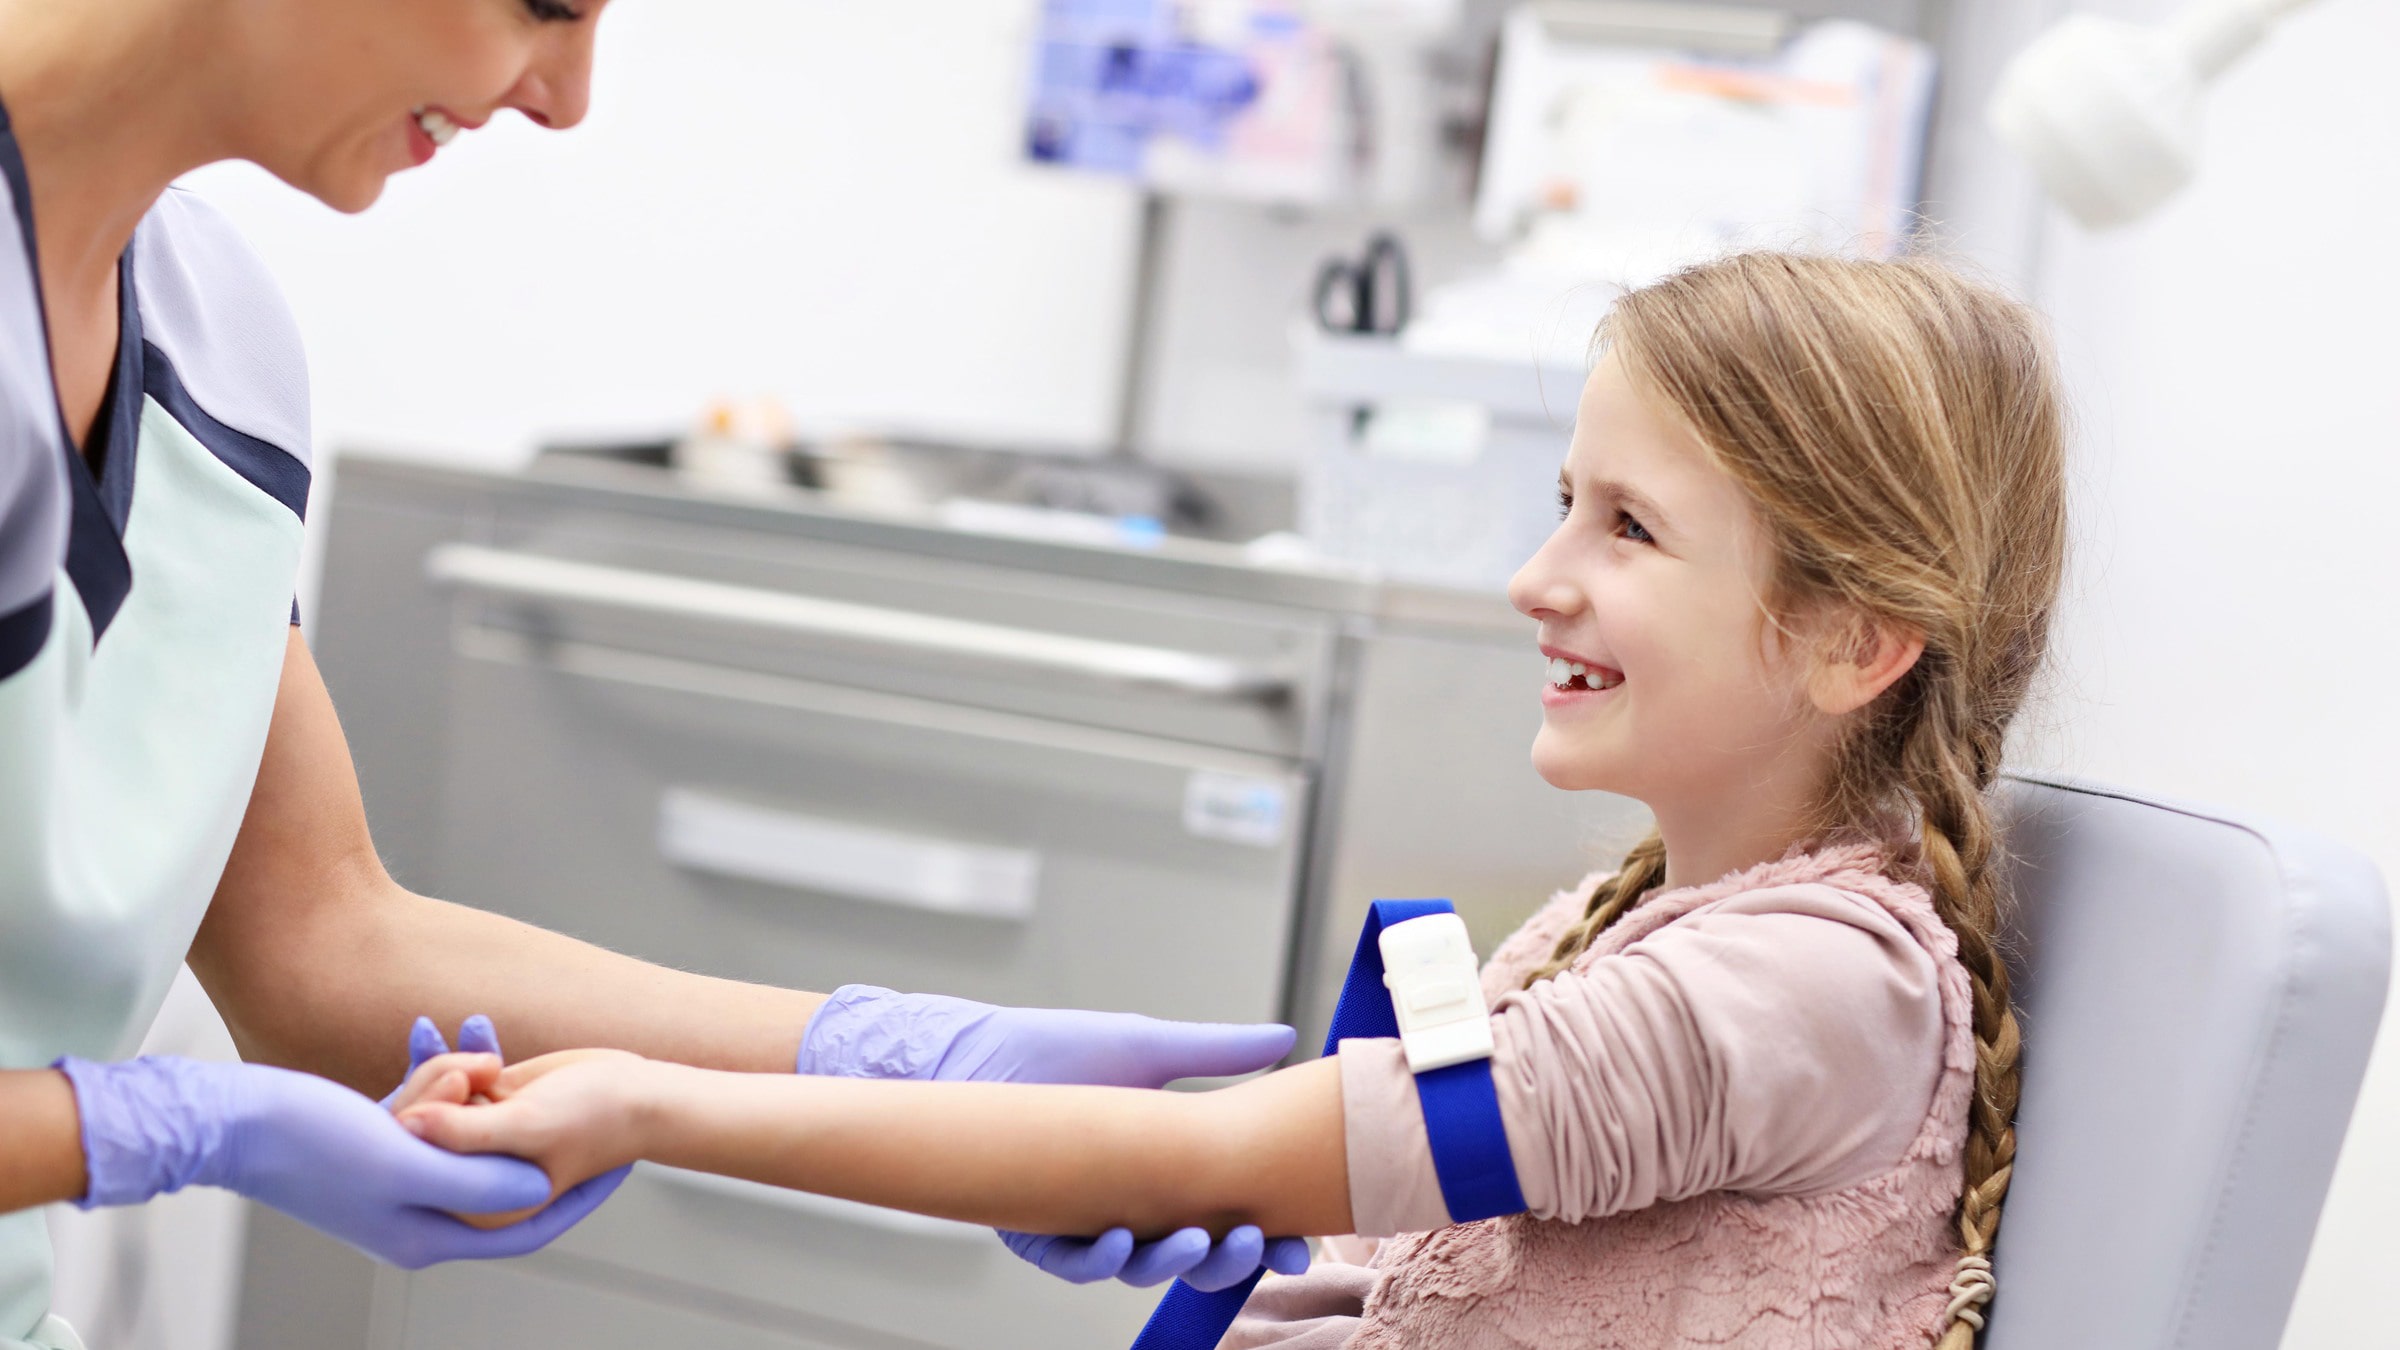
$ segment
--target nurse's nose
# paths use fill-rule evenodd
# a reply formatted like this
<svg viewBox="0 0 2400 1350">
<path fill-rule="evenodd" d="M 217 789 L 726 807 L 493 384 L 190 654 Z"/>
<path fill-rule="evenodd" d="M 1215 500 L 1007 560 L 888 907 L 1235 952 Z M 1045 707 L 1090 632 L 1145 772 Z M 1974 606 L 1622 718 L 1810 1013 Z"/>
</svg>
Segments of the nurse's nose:
<svg viewBox="0 0 2400 1350">
<path fill-rule="evenodd" d="M 593 53 L 592 34 L 595 25 L 587 21 L 562 30 L 556 42 L 546 45 L 502 101 L 536 123 L 552 130 L 565 130 L 579 124 L 588 114 Z"/>
</svg>

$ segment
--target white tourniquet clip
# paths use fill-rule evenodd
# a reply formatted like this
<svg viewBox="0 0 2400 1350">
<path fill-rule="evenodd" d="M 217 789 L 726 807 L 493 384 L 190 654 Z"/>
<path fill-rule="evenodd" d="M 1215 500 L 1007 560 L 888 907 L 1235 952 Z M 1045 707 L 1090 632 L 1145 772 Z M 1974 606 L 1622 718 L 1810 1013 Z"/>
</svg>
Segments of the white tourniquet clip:
<svg viewBox="0 0 2400 1350">
<path fill-rule="evenodd" d="M 1378 940 L 1402 1045 L 1412 1075 L 1490 1057 L 1495 1052 L 1489 1012 L 1482 993 L 1479 968 L 1464 921 L 1453 911 L 1405 920 L 1382 930 Z"/>
</svg>

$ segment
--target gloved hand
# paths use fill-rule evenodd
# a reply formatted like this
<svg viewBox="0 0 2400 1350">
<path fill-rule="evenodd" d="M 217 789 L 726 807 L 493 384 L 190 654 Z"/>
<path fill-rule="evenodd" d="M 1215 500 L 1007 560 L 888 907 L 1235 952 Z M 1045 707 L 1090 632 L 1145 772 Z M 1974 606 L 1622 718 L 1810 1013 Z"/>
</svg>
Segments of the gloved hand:
<svg viewBox="0 0 2400 1350">
<path fill-rule="evenodd" d="M 850 985 L 835 991 L 809 1022 L 795 1066 L 799 1073 L 849 1077 L 1063 1083 L 1158 1088 L 1179 1078 L 1228 1076 L 1269 1068 L 1291 1050 L 1293 1030 L 1275 1025 L 1180 1023 L 1121 1013 L 1000 1007 L 941 995 L 903 994 L 874 986 Z M 1202 1289 L 1236 1284 L 1260 1266 L 1292 1274 L 1308 1267 L 1308 1246 L 1299 1238 L 1280 1238 L 1268 1245 L 1259 1230 L 1245 1225 L 1217 1243 L 1196 1227 L 1138 1247 L 1124 1228 L 1090 1240 L 1002 1232 L 1009 1249 L 1058 1278 L 1080 1284 L 1113 1277 L 1141 1287 L 1180 1277 Z"/>
<path fill-rule="evenodd" d="M 939 995 L 903 994 L 873 986 L 847 985 L 833 992 L 805 1029 L 795 1069 L 802 1074 L 863 1078 L 1103 1085 L 1156 1088 L 1181 1078 L 1230 1076 L 1268 1068 L 1290 1051 L 1295 1033 L 1285 1026 L 1172 1022 L 1124 1013 L 1002 1007 Z"/>
<path fill-rule="evenodd" d="M 1282 1274 L 1302 1274 L 1311 1263 L 1307 1241 L 1292 1236 L 1267 1241 L 1258 1227 L 1246 1224 L 1230 1231 L 1222 1242 L 1213 1242 L 1205 1228 L 1186 1228 L 1154 1242 L 1136 1245 L 1128 1228 L 1113 1228 L 1095 1240 L 1002 1231 L 1000 1235 L 1010 1250 L 1053 1276 L 1078 1284 L 1113 1278 L 1136 1287 L 1150 1287 L 1179 1277 L 1197 1289 L 1211 1292 L 1236 1285 L 1261 1266 Z"/>
<path fill-rule="evenodd" d="M 444 1213 L 491 1213 L 544 1205 L 551 1188 L 541 1169 L 517 1159 L 454 1156 L 414 1138 L 374 1101 L 326 1079 L 267 1066 L 158 1057 L 103 1064 L 68 1057 L 56 1064 L 72 1082 L 80 1111 L 89 1185 L 81 1207 L 138 1203 L 191 1184 L 220 1186 L 282 1211 L 387 1262 L 411 1269 L 450 1259 L 515 1256 L 542 1247 L 598 1203 L 590 1183 L 566 1193 L 538 1215 L 504 1229 L 482 1232 Z"/>
<path fill-rule="evenodd" d="M 379 1103 L 388 1111 L 394 1110 L 418 1068 L 431 1059 L 450 1052 L 450 1048 L 435 1022 L 429 1017 L 419 1016 L 412 1025 L 408 1042 L 409 1066 L 398 1086 Z M 474 1014 L 465 1019 L 460 1028 L 457 1050 L 461 1053 L 487 1054 L 503 1058 L 493 1023 L 485 1014 Z"/>
</svg>

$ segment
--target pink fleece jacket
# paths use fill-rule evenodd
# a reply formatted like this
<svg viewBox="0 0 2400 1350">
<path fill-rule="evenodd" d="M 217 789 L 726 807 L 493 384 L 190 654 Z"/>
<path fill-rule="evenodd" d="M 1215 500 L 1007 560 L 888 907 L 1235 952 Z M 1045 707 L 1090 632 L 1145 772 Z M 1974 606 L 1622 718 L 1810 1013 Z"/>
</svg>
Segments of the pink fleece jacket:
<svg viewBox="0 0 2400 1350">
<path fill-rule="evenodd" d="M 1760 866 L 1709 885 L 1651 895 L 1604 934 L 1566 975 L 1520 990 L 1581 911 L 1590 883 L 1561 895 L 1501 946 L 1483 972 L 1495 1019 L 1495 1084 L 1529 1214 L 1448 1226 L 1413 1087 L 1395 1041 L 1345 1041 L 1340 1051 L 1353 1218 L 1362 1233 L 1400 1237 L 1334 1240 L 1307 1275 L 1266 1280 L 1222 1345 L 1228 1350 L 1447 1350 L 1451 1347 L 1797 1350 L 1801 1347 L 1926 1347 L 1937 1328 L 1959 1247 L 1953 1224 L 1973 1064 L 1969 985 L 1952 936 L 1919 886 L 1892 878 L 1882 851 L 1851 844 Z"/>
</svg>

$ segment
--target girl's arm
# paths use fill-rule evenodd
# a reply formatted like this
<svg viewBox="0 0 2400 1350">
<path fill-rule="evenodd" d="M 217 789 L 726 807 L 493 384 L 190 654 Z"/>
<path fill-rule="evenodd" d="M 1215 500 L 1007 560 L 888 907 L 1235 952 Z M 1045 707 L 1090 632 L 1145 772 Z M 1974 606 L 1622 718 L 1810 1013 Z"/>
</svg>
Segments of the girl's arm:
<svg viewBox="0 0 2400 1350">
<path fill-rule="evenodd" d="M 642 1159 L 995 1227 L 1063 1234 L 1095 1233 L 1121 1225 L 1148 1239 L 1191 1225 L 1221 1233 L 1245 1222 L 1275 1233 L 1331 1233 L 1352 1231 L 1338 1064 L 1327 1058 L 1209 1094 L 1085 1087 L 888 1082 L 709 1071 L 614 1054 L 570 1054 L 523 1062 L 499 1075 L 489 1107 L 428 1100 L 405 1109 L 402 1121 L 432 1142 L 463 1152 L 510 1152 L 542 1163 L 559 1189 L 628 1161 Z"/>
</svg>

